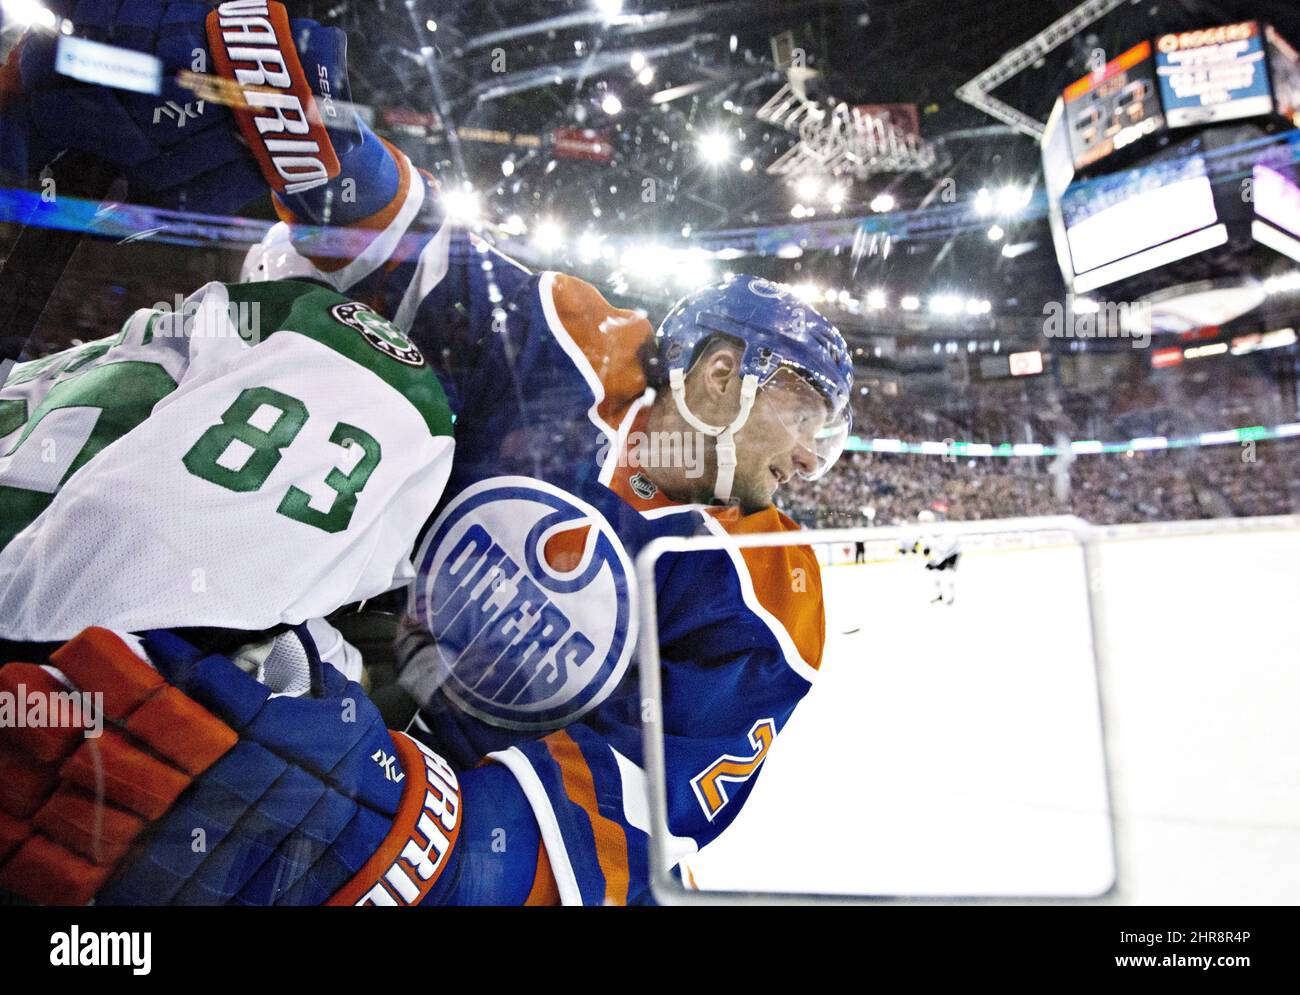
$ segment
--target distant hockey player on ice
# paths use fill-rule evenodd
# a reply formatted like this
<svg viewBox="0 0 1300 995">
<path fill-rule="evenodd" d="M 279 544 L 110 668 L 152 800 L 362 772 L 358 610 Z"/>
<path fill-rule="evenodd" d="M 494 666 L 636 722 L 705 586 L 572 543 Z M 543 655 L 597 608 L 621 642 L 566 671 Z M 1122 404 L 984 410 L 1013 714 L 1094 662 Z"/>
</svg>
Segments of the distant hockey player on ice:
<svg viewBox="0 0 1300 995">
<path fill-rule="evenodd" d="M 952 605 L 955 599 L 955 576 L 961 553 L 959 540 L 956 536 L 935 538 L 923 547 L 922 554 L 926 558 L 925 569 L 932 573 L 935 584 L 936 594 L 931 603 L 941 603 Z"/>
<path fill-rule="evenodd" d="M 905 557 L 914 555 L 923 558 L 926 571 L 934 578 L 936 595 L 930 603 L 943 603 L 951 605 L 955 597 L 955 576 L 960 557 L 960 543 L 956 536 L 905 536 L 898 544 L 898 555 Z M 917 521 L 930 526 L 937 520 L 933 511 L 926 509 L 918 513 Z"/>
</svg>

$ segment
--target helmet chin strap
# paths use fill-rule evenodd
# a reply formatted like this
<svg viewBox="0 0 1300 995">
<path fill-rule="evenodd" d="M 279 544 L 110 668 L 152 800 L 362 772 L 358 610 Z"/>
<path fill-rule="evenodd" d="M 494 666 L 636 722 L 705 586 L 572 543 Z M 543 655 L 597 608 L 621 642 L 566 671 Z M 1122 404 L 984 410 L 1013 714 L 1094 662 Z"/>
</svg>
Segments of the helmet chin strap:
<svg viewBox="0 0 1300 995">
<path fill-rule="evenodd" d="M 690 410 L 685 399 L 685 374 L 681 368 L 669 370 L 670 389 L 678 412 L 691 427 L 704 434 L 715 438 L 717 473 L 714 488 L 714 499 L 724 502 L 730 500 L 737 460 L 734 434 L 744 426 L 752 410 L 758 387 L 758 377 L 752 373 L 747 375 L 741 380 L 740 406 L 737 416 L 728 426 L 716 426 L 705 423 Z"/>
</svg>

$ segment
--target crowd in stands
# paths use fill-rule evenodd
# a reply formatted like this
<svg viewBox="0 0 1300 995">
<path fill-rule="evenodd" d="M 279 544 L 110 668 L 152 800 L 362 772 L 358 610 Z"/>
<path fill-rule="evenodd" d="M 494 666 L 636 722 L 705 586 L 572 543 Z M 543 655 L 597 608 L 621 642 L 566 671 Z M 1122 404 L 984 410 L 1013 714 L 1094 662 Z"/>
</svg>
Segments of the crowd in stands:
<svg viewBox="0 0 1300 995">
<path fill-rule="evenodd" d="M 854 432 L 867 437 L 916 441 L 953 439 L 980 443 L 1053 442 L 1061 435 L 1073 440 L 1119 441 L 1137 437 L 1194 435 L 1200 432 L 1256 425 L 1273 425 L 1292 420 L 1295 407 L 1264 362 L 1234 357 L 1223 362 L 1208 362 L 1201 371 L 1166 370 L 1154 375 L 1125 376 L 1088 388 L 1065 389 L 1042 377 L 983 383 L 955 389 L 947 387 L 928 394 L 914 392 L 891 396 L 876 388 L 853 397 Z"/>
<path fill-rule="evenodd" d="M 797 481 L 782 489 L 779 504 L 804 525 L 823 527 L 904 524 L 926 509 L 948 520 L 974 520 L 1069 513 L 1098 524 L 1300 513 L 1300 437 L 1267 441 L 1079 455 L 1065 462 L 1052 457 L 957 457 L 849 451 L 826 477 L 813 484 Z M 869 390 L 854 396 L 854 433 L 865 439 L 898 439 L 909 443 L 955 441 L 994 444 L 1028 442 L 1060 445 L 1078 439 L 1111 443 L 1161 436 L 1173 441 L 1195 439 L 1200 433 L 1297 422 L 1294 386 L 1283 386 L 1265 361 L 1235 359 L 1152 374 L 1139 363 L 1103 389 L 1068 389 L 1044 377 L 940 388 L 933 392 Z"/>
<path fill-rule="evenodd" d="M 1097 524 L 1300 513 L 1300 438 L 1275 441 L 1117 454 L 1082 455 L 1055 471 L 1053 458 L 995 458 L 947 460 L 942 457 L 877 453 L 846 453 L 826 477 L 813 483 L 795 480 L 781 490 L 780 504 L 789 515 L 808 527 L 884 526 L 912 522 L 927 508 L 941 518 L 956 521 L 1072 513 Z"/>
</svg>

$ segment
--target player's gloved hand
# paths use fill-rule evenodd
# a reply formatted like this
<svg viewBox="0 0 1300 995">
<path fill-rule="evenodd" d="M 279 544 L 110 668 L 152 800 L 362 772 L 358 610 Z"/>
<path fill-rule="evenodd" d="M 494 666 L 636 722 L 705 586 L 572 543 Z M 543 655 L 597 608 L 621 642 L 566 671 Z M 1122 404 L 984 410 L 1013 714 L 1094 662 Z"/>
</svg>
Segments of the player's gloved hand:
<svg viewBox="0 0 1300 995">
<path fill-rule="evenodd" d="M 0 888 L 46 904 L 213 904 L 412 904 L 441 901 L 454 885 L 461 803 L 457 778 L 445 761 L 401 733 L 389 733 L 359 686 L 316 658 L 308 640 L 303 643 L 312 686 L 308 695 L 277 694 L 221 655 L 203 656 L 174 634 L 158 630 L 142 639 L 153 667 L 108 629 L 88 629 L 54 653 L 50 661 L 76 691 L 102 694 L 105 730 L 98 738 L 86 738 L 83 728 L 0 728 Z M 32 664 L 10 663 L 0 669 L 0 688 L 22 700 L 68 690 L 47 671 Z"/>
<path fill-rule="evenodd" d="M 228 10 L 192 0 L 51 0 L 50 9 L 72 22 L 72 37 L 151 54 L 163 62 L 161 93 L 139 93 L 75 79 L 54 69 L 62 34 L 33 27 L 12 54 L 0 80 L 0 166 L 16 177 L 31 177 L 68 148 L 88 152 L 116 166 L 129 181 L 132 198 L 163 206 L 212 213 L 230 213 L 271 188 L 297 202 L 294 207 L 303 217 L 343 225 L 377 210 L 397 187 L 397 168 L 386 148 L 353 114 L 347 77 L 345 33 L 309 20 L 289 20 L 281 4 L 271 1 L 261 10 Z M 222 104 L 240 100 L 241 87 L 260 85 L 269 105 L 232 110 Z M 294 183 L 322 180 L 308 191 L 294 191 Z M 186 73 L 195 90 L 177 82 L 177 73 Z"/>
</svg>

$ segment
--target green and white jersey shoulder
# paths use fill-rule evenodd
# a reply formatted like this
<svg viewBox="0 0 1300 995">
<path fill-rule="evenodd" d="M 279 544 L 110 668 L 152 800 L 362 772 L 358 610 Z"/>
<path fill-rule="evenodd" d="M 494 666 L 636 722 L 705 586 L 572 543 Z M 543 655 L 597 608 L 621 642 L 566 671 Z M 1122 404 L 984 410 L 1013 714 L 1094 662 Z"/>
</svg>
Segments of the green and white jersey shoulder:
<svg viewBox="0 0 1300 995">
<path fill-rule="evenodd" d="M 207 284 L 177 307 L 138 311 L 115 336 L 14 367 L 0 395 L 0 637 L 27 640 L 63 640 L 92 623 L 130 631 L 153 627 L 204 625 L 253 630 L 324 616 L 341 605 L 385 591 L 411 578 L 409 555 L 418 530 L 441 497 L 452 459 L 452 417 L 438 380 L 417 349 L 397 328 L 368 307 L 309 283 L 287 281 L 249 285 Z"/>
</svg>

